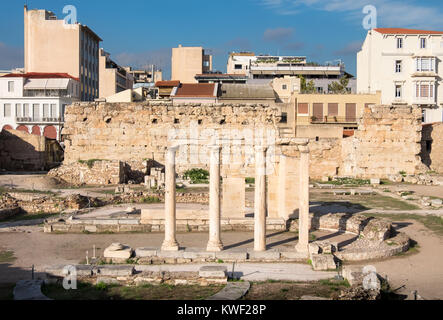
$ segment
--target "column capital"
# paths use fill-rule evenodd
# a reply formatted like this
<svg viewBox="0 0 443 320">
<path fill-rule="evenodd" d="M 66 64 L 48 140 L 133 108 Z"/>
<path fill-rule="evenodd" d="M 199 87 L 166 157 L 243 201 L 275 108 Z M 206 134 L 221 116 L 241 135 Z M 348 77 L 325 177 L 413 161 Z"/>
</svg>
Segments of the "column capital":
<svg viewBox="0 0 443 320">
<path fill-rule="evenodd" d="M 168 149 L 166 150 L 169 154 L 170 151 L 171 153 L 174 152 L 174 153 L 178 151 L 179 147 L 180 146 L 171 146 L 166 148 Z"/>
</svg>

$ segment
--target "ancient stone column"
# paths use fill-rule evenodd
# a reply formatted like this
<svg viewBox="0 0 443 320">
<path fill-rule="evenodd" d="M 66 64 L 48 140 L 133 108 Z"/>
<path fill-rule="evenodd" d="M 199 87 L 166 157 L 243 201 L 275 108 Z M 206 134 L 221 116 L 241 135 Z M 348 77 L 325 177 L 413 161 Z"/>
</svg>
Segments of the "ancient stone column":
<svg viewBox="0 0 443 320">
<path fill-rule="evenodd" d="M 221 239 L 221 212 L 220 189 L 220 160 L 221 146 L 210 146 L 210 196 L 209 203 L 209 241 L 207 247 L 207 251 L 214 252 L 223 250 L 223 245 Z"/>
<path fill-rule="evenodd" d="M 254 226 L 254 251 L 266 251 L 266 155 L 267 147 L 258 146 L 254 148 L 256 152 L 255 158 L 256 166 L 255 191 L 255 206 L 254 217 L 255 221 Z"/>
<path fill-rule="evenodd" d="M 179 245 L 176 239 L 176 165 L 175 161 L 176 153 L 178 147 L 168 148 L 166 153 L 165 180 L 165 239 L 161 249 L 164 251 L 179 251 Z"/>
<path fill-rule="evenodd" d="M 296 247 L 296 251 L 303 253 L 309 253 L 309 230 L 310 226 L 309 215 L 309 160 L 310 156 L 309 155 L 310 151 L 308 145 L 299 145 L 300 157 L 300 165 L 299 182 L 300 188 L 299 199 L 299 241 Z"/>
</svg>

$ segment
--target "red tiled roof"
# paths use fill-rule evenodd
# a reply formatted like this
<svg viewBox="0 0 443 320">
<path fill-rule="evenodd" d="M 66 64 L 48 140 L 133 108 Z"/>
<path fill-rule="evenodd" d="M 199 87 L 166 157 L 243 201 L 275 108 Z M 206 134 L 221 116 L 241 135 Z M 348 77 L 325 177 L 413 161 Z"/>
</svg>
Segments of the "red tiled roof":
<svg viewBox="0 0 443 320">
<path fill-rule="evenodd" d="M 416 35 L 427 34 L 439 34 L 443 35 L 443 32 L 441 31 L 418 30 L 413 29 L 397 28 L 376 28 L 374 30 L 382 34 L 412 34 Z"/>
<path fill-rule="evenodd" d="M 214 92 L 216 84 L 210 83 L 212 84 L 203 83 L 201 84 L 181 84 L 178 88 L 175 97 L 215 97 Z"/>
<path fill-rule="evenodd" d="M 30 72 L 32 73 L 16 74 L 9 74 L 2 77 L 9 78 L 18 78 L 39 79 L 48 79 L 67 78 L 73 79 L 79 82 L 79 78 L 76 78 L 66 73 L 44 73 Z"/>
<path fill-rule="evenodd" d="M 156 87 L 178 87 L 180 85 L 180 81 L 172 80 L 170 81 L 157 81 L 155 84 Z"/>
</svg>

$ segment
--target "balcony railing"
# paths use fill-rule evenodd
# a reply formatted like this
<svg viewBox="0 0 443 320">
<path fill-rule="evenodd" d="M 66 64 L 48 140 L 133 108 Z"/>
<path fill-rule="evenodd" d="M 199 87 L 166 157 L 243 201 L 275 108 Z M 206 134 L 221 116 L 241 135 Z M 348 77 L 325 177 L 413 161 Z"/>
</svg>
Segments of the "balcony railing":
<svg viewBox="0 0 443 320">
<path fill-rule="evenodd" d="M 46 117 L 42 118 L 26 117 L 16 117 L 16 122 L 19 123 L 60 123 L 64 122 L 64 119 L 62 118 L 56 118 Z"/>
<path fill-rule="evenodd" d="M 316 124 L 332 124 L 337 123 L 335 124 L 352 123 L 357 123 L 358 118 L 354 117 L 349 117 L 329 116 L 325 116 L 320 118 L 318 117 L 313 116 L 312 118 L 311 116 L 311 123 Z"/>
</svg>

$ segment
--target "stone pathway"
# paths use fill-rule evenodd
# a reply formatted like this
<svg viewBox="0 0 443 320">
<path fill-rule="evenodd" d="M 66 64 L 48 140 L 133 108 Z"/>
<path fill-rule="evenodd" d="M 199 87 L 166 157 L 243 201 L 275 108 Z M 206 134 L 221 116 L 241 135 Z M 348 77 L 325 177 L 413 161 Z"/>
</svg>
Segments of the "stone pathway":
<svg viewBox="0 0 443 320">
<path fill-rule="evenodd" d="M 333 278 L 338 273 L 334 272 L 327 272 L 313 271 L 311 266 L 306 264 L 286 263 L 250 263 L 228 264 L 198 264 L 176 265 L 136 265 L 135 270 L 139 272 L 147 271 L 156 272 L 164 271 L 165 272 L 198 272 L 201 267 L 210 265 L 221 266 L 227 266 L 229 277 L 252 282 L 258 282 L 270 280 L 283 281 L 300 281 L 300 282 L 324 280 Z"/>
</svg>

